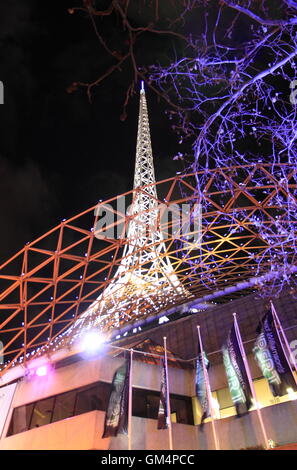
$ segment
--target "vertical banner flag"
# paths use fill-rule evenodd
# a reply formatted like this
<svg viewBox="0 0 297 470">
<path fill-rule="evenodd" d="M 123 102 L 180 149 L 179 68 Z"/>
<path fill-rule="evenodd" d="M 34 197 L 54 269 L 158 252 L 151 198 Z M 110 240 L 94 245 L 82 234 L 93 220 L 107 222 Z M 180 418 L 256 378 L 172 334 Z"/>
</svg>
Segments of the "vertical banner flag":
<svg viewBox="0 0 297 470">
<path fill-rule="evenodd" d="M 245 413 L 252 407 L 252 393 L 246 371 L 234 325 L 234 323 L 228 335 L 228 338 L 222 349 L 223 355 L 223 360 L 226 372 L 230 392 L 232 400 L 236 408 L 236 411 L 238 415 Z"/>
<path fill-rule="evenodd" d="M 160 362 L 161 362 L 161 381 L 160 398 L 158 416 L 158 424 L 157 428 L 160 429 L 168 429 L 168 418 L 167 393 L 167 385 L 168 387 L 167 381 L 166 364 L 164 359 L 162 358 Z"/>
<path fill-rule="evenodd" d="M 208 397 L 206 379 L 205 381 L 205 376 L 203 368 L 202 357 L 202 353 L 204 358 L 204 363 L 208 371 L 209 367 L 209 362 L 205 352 L 201 353 L 201 351 L 199 351 L 196 363 L 196 378 L 195 382 L 196 394 L 202 410 L 201 425 L 203 424 L 205 419 L 211 416 L 210 409 L 210 405 Z"/>
<path fill-rule="evenodd" d="M 256 360 L 262 372 L 268 383 L 273 396 L 282 396 L 288 393 L 286 389 L 291 388 L 295 391 L 297 391 L 296 383 L 292 371 L 291 367 L 283 348 L 273 316 L 272 312 L 270 311 L 265 314 L 258 327 L 257 332 L 260 333 L 256 340 L 253 350 Z"/>
<path fill-rule="evenodd" d="M 119 433 L 127 434 L 128 429 L 128 410 L 129 388 L 129 383 L 131 364 L 130 354 L 126 359 L 123 365 L 118 368 L 114 375 L 112 383 L 111 392 L 105 418 L 104 431 L 102 437 L 103 438 L 115 436 Z"/>
</svg>

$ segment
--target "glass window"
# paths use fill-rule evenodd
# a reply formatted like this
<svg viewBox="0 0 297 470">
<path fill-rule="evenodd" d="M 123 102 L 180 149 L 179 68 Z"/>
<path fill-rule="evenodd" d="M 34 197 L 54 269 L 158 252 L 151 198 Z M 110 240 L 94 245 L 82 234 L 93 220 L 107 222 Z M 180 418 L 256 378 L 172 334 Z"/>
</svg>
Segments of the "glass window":
<svg viewBox="0 0 297 470">
<path fill-rule="evenodd" d="M 170 401 L 171 413 L 176 415 L 176 422 L 184 424 L 189 424 L 193 425 L 194 424 L 192 407 L 191 399 L 187 397 L 182 397 L 172 396 L 171 398 L 170 396 Z"/>
<path fill-rule="evenodd" d="M 218 403 L 219 401 L 220 409 L 230 408 L 229 407 L 234 407 L 232 400 L 230 392 L 228 387 L 216 391 L 217 397 Z"/>
<path fill-rule="evenodd" d="M 33 428 L 42 426 L 50 423 L 52 415 L 54 403 L 54 397 L 52 397 L 40 401 L 36 403 L 34 407 L 33 412 L 30 428 L 31 429 Z"/>
<path fill-rule="evenodd" d="M 132 412 L 133 416 L 141 417 L 146 418 L 147 416 L 147 407 L 146 392 L 143 390 L 133 388 L 132 401 L 132 408 L 133 408 Z"/>
<path fill-rule="evenodd" d="M 160 394 L 158 393 L 153 393 L 149 391 L 147 391 L 147 418 L 153 419 L 157 419 L 158 418 L 158 414 L 160 398 Z"/>
<path fill-rule="evenodd" d="M 160 396 L 159 392 L 157 392 L 141 389 L 133 389 L 133 416 L 135 416 L 153 419 L 157 419 L 158 415 Z M 174 395 L 170 397 L 171 413 L 173 422 L 188 424 L 194 424 L 191 398 Z"/>
<path fill-rule="evenodd" d="M 76 394 L 76 391 L 69 391 L 71 392 L 61 394 L 57 396 L 55 401 L 53 414 L 52 421 L 53 422 L 65 419 L 73 416 L 74 414 L 74 410 Z"/>
<path fill-rule="evenodd" d="M 111 388 L 111 383 L 100 382 L 95 385 L 74 390 L 27 405 L 19 407 L 14 409 L 11 421 L 9 428 L 8 435 L 16 434 L 27 430 L 71 417 L 77 415 L 95 410 L 107 411 Z M 144 418 L 157 419 L 158 413 L 160 396 L 159 392 L 142 389 L 134 388 L 132 397 L 133 411 L 133 415 Z M 172 395 L 170 398 L 172 418 L 175 422 L 187 424 L 193 424 L 193 412 L 191 398 L 177 395 Z"/>
<path fill-rule="evenodd" d="M 14 409 L 11 421 L 8 432 L 8 436 L 22 432 L 26 431 L 29 429 L 32 412 L 34 404 L 30 404 L 28 405 L 22 406 Z"/>
<path fill-rule="evenodd" d="M 110 384 L 106 383 L 101 383 L 94 386 L 77 392 L 77 396 L 75 410 L 76 415 L 84 413 L 95 410 L 100 410 L 105 411 L 107 408 L 109 399 L 110 391 Z"/>
</svg>

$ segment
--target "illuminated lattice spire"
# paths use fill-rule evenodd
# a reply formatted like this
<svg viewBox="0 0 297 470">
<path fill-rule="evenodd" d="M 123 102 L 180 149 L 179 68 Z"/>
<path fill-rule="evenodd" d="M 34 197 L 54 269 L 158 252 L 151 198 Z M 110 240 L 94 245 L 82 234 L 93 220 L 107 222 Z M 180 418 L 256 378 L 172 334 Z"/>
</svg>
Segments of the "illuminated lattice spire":
<svg viewBox="0 0 297 470">
<path fill-rule="evenodd" d="M 133 266 L 138 275 L 160 277 L 163 271 L 155 268 L 162 260 L 157 256 L 166 251 L 163 243 L 160 244 L 163 240 L 159 225 L 159 206 L 157 194 L 151 140 L 148 113 L 145 92 L 142 84 L 140 95 L 140 101 L 138 127 L 135 170 L 134 177 L 134 194 L 132 206 L 130 212 L 132 218 L 129 224 L 127 234 L 127 242 L 124 253 L 124 258 L 119 273 Z M 169 259 L 162 259 L 163 269 L 173 271 Z M 150 269 L 143 265 L 150 261 L 152 262 Z"/>
<path fill-rule="evenodd" d="M 111 281 L 98 298 L 80 317 L 70 329 L 76 336 L 81 328 L 86 329 L 96 326 L 100 326 L 105 330 L 121 326 L 124 322 L 134 320 L 140 315 L 148 315 L 174 305 L 177 298 L 189 297 L 188 293 L 183 287 L 175 274 L 166 250 L 163 235 L 160 229 L 159 203 L 157 195 L 148 114 L 145 92 L 142 84 L 140 99 L 134 183 L 133 199 L 129 213 L 130 220 L 127 229 L 127 233 L 123 255 L 118 268 Z"/>
<path fill-rule="evenodd" d="M 139 114 L 138 127 L 135 170 L 134 179 L 134 189 L 149 184 L 155 183 L 155 179 L 153 159 L 151 142 L 149 122 L 146 99 L 143 87 L 140 92 L 140 99 Z M 147 190 L 154 199 L 157 195 L 155 185 L 151 189 Z"/>
</svg>

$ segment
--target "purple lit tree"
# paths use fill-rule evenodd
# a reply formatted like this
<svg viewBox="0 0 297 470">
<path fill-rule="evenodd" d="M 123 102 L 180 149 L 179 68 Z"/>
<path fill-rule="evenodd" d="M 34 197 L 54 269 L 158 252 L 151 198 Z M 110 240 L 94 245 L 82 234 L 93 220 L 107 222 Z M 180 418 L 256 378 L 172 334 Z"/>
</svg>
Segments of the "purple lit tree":
<svg viewBox="0 0 297 470">
<path fill-rule="evenodd" d="M 227 0 L 209 1 L 198 0 L 187 5 L 187 12 L 196 8 L 200 15 L 200 34 L 194 31 L 188 37 L 188 49 L 182 57 L 178 57 L 168 66 L 154 64 L 151 68 L 151 77 L 168 101 L 173 102 L 179 109 L 170 110 L 176 132 L 180 134 L 180 142 L 189 137 L 193 146 L 193 158 L 188 158 L 187 171 L 205 170 L 197 175 L 197 190 L 201 196 L 205 210 L 212 204 L 203 198 L 203 191 L 210 177 L 209 169 L 232 167 L 231 181 L 245 181 L 243 165 L 254 163 L 268 163 L 280 189 L 275 196 L 271 197 L 268 204 L 272 209 L 257 211 L 237 210 L 233 217 L 221 215 L 231 227 L 226 234 L 227 238 L 236 224 L 235 220 L 244 221 L 248 220 L 255 228 L 263 245 L 254 261 L 255 267 L 254 276 L 272 273 L 270 283 L 263 282 L 263 294 L 269 296 L 295 283 L 290 269 L 296 261 L 296 190 L 293 186 L 296 182 L 296 147 L 297 127 L 295 98 L 297 56 L 297 2 L 291 0 L 275 1 L 256 0 L 236 1 Z M 265 191 L 266 177 L 264 172 L 254 173 L 250 193 L 257 201 L 262 207 L 271 188 Z M 234 184 L 216 177 L 211 185 L 220 193 L 217 202 L 224 209 L 225 195 L 222 188 L 236 196 Z M 215 274 L 205 269 L 201 274 L 201 281 L 214 284 L 221 271 L 219 264 Z M 210 236 L 209 241 L 203 248 L 212 252 L 214 237 Z M 217 255 L 210 255 L 209 260 L 217 264 Z M 285 169 L 280 167 L 279 163 L 289 163 Z M 293 172 L 295 177 L 290 181 L 289 175 Z M 274 224 L 270 223 L 269 218 L 274 218 Z M 241 230 L 237 221 L 237 232 Z M 186 261 L 191 264 L 190 256 Z"/>
<path fill-rule="evenodd" d="M 197 196 L 202 199 L 204 212 L 212 204 L 202 196 L 213 168 L 229 168 L 230 179 L 215 178 L 211 184 L 218 193 L 217 202 L 222 208 L 221 216 L 229 227 L 226 237 L 236 228 L 240 236 L 241 222 L 248 220 L 257 232 L 263 245 L 254 261 L 254 276 L 266 273 L 282 273 L 281 277 L 275 277 L 262 291 L 269 295 L 295 282 L 289 271 L 296 257 L 296 202 L 297 72 L 297 0 L 118 0 L 106 1 L 104 9 L 96 0 L 83 0 L 81 8 L 71 8 L 69 12 L 83 11 L 88 16 L 105 57 L 99 76 L 92 81 L 76 82 L 69 89 L 70 93 L 81 86 L 86 88 L 90 99 L 94 88 L 121 70 L 126 82 L 123 117 L 130 98 L 137 89 L 140 79 L 145 80 L 148 86 L 168 103 L 168 114 L 175 132 L 179 135 L 181 148 L 176 157 L 185 161 L 185 172 L 196 171 Z M 262 207 L 269 195 L 268 209 L 256 211 L 248 210 L 243 201 L 232 215 L 224 213 L 225 193 L 236 193 L 247 177 L 245 165 L 267 164 L 278 190 L 268 187 L 267 176 L 263 171 L 254 171 L 251 192 Z M 216 273 L 209 273 L 207 266 L 201 270 L 201 282 L 214 283 L 221 271 L 216 256 L 209 255 L 209 263 L 217 264 Z M 202 251 L 210 250 L 214 239 L 208 237 Z M 195 264 L 190 257 L 186 261 L 197 276 Z M 106 28 L 112 28 L 113 35 L 104 27 L 104 21 L 109 21 Z"/>
<path fill-rule="evenodd" d="M 290 0 L 257 0 L 235 1 L 228 0 L 212 1 L 197 0 L 191 3 L 191 12 L 196 8 L 200 13 L 200 34 L 193 32 L 188 38 L 188 53 L 166 66 L 151 66 L 152 76 L 163 95 L 178 106 L 179 110 L 170 112 L 178 121 L 176 129 L 183 137 L 192 137 L 195 161 L 190 163 L 194 169 L 243 164 L 253 161 L 295 162 L 296 148 L 296 109 L 295 102 L 297 38 L 297 2 Z"/>
</svg>

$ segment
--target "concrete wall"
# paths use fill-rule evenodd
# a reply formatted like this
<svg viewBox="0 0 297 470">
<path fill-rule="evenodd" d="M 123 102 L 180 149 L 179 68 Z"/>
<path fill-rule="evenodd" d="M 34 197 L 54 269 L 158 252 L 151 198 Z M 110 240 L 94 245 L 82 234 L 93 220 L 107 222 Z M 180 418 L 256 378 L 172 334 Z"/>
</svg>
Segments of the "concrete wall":
<svg viewBox="0 0 297 470">
<path fill-rule="evenodd" d="M 35 450 L 42 450 L 46 449 L 53 450 L 64 449 L 68 450 L 109 449 L 127 449 L 127 436 L 121 435 L 115 438 L 101 439 L 104 423 L 104 411 L 94 411 L 50 424 L 8 437 L 0 441 L 0 450 L 16 450 L 20 449 Z M 259 446 L 263 440 L 256 412 L 252 412 L 238 419 L 234 417 L 222 419 L 216 422 L 216 426 L 220 442 L 221 449 L 230 450 L 241 449 Z M 268 437 L 279 445 L 283 445 L 297 442 L 297 402 L 288 402 L 279 405 L 265 408 L 261 410 Z M 167 450 L 169 447 L 167 430 L 157 430 L 157 420 L 132 417 L 132 448 L 136 450 L 140 449 L 155 450 Z M 173 423 L 173 449 L 178 450 L 205 450 L 214 448 L 210 423 L 205 424 L 203 428 L 194 426 Z"/>
<path fill-rule="evenodd" d="M 229 449 L 239 449 L 253 447 L 263 442 L 263 436 L 260 428 L 256 410 L 240 418 L 232 417 L 218 421 L 218 427 L 222 448 Z M 268 439 L 271 439 L 279 445 L 296 442 L 297 440 L 297 403 L 295 401 L 283 403 L 275 406 L 266 407 L 261 409 L 261 413 L 265 427 Z"/>
<path fill-rule="evenodd" d="M 99 411 L 93 411 L 37 428 L 5 438 L 0 441 L 0 450 L 16 450 L 20 449 L 33 450 L 72 450 L 108 449 L 109 439 L 99 440 L 98 436 L 101 436 L 104 422 L 104 413 Z"/>
<path fill-rule="evenodd" d="M 127 438 L 123 436 L 101 440 L 104 420 L 104 411 L 94 411 L 53 423 L 5 438 L 0 441 L 0 449 L 127 449 Z M 9 424 L 13 408 L 99 381 L 111 382 L 114 373 L 123 360 L 104 356 L 100 358 L 81 361 L 65 367 L 53 370 L 47 376 L 26 378 L 19 382 L 3 434 L 5 437 Z M 256 413 L 252 412 L 241 418 L 231 417 L 218 420 L 216 424 L 222 449 L 236 449 L 254 447 L 263 442 Z M 281 445 L 297 442 L 297 401 L 291 401 L 266 407 L 261 410 L 269 438 Z M 203 428 L 177 423 L 173 423 L 173 441 L 175 449 L 213 449 L 213 442 L 210 423 L 206 423 Z M 156 420 L 133 417 L 133 449 L 168 449 L 168 431 L 164 430 L 158 432 Z M 134 361 L 133 366 L 133 386 L 160 391 L 160 368 L 156 366 Z M 194 396 L 194 378 L 193 371 L 169 368 L 170 392 L 188 396 Z M 226 386 L 226 378 L 222 365 L 212 367 L 211 377 L 212 389 L 218 389 Z M 259 375 L 255 368 L 253 376 Z"/>
<path fill-rule="evenodd" d="M 24 378 L 19 382 L 13 402 L 13 407 L 19 406 L 39 400 L 46 397 L 61 393 L 99 381 L 111 382 L 115 371 L 122 363 L 124 359 L 111 358 L 107 356 L 85 360 L 77 362 L 65 367 L 52 370 L 48 376 Z M 160 367 L 148 364 L 138 361 L 133 361 L 133 386 L 158 391 L 160 390 Z M 194 381 L 194 371 L 169 367 L 170 392 L 191 397 L 195 395 Z M 211 366 L 209 374 L 212 390 L 216 390 L 222 388 L 227 387 L 227 381 L 225 371 L 223 364 Z M 253 378 L 261 377 L 261 374 L 253 358 L 249 355 L 248 358 Z"/>
<path fill-rule="evenodd" d="M 77 362 L 65 367 L 52 370 L 48 375 L 41 377 L 36 376 L 24 378 L 19 382 L 16 390 L 9 415 L 3 433 L 4 437 L 7 433 L 13 408 L 45 398 L 91 384 L 100 380 L 102 381 L 111 382 L 115 371 L 122 363 L 124 359 L 117 359 L 104 356 L 103 357 L 85 360 Z M 133 361 L 133 386 L 158 391 L 160 390 L 160 368 L 146 363 Z M 193 371 L 183 370 L 175 368 L 169 368 L 169 374 L 170 392 L 191 397 L 194 393 Z"/>
<path fill-rule="evenodd" d="M 58 394 L 99 381 L 111 382 L 115 371 L 123 363 L 123 359 L 116 359 L 105 356 L 100 358 L 81 361 L 62 368 L 54 369 L 47 375 L 43 377 L 34 376 L 30 378 L 25 378 L 19 382 L 13 402 L 14 407 L 33 402 L 52 395 Z M 133 361 L 133 386 L 154 390 L 160 390 L 160 368 L 146 363 Z M 171 392 L 183 395 L 189 396 L 193 395 L 193 388 L 192 371 L 173 368 L 169 368 L 169 380 Z"/>
<path fill-rule="evenodd" d="M 50 424 L 8 437 L 0 441 L 0 450 L 46 450 L 87 450 L 96 449 L 100 450 L 113 449 L 127 449 L 127 435 L 120 435 L 115 438 L 109 438 L 101 439 L 103 430 L 105 413 L 101 411 L 93 411 L 84 414 Z M 157 420 L 138 418 L 133 416 L 132 425 L 132 449 L 164 450 L 169 449 L 168 436 L 168 430 L 157 430 Z M 197 443 L 196 428 L 192 426 L 180 424 L 173 424 L 173 444 L 175 449 L 197 449 Z"/>
</svg>

